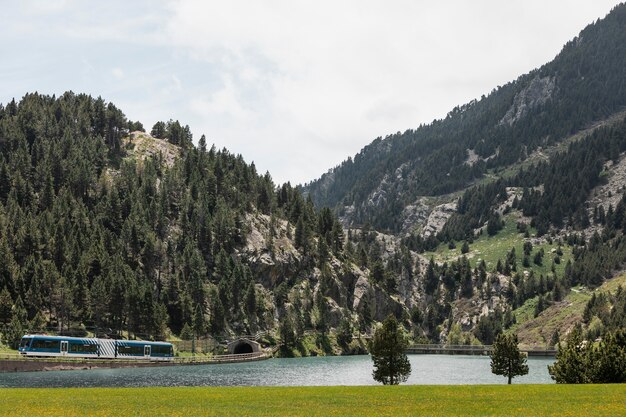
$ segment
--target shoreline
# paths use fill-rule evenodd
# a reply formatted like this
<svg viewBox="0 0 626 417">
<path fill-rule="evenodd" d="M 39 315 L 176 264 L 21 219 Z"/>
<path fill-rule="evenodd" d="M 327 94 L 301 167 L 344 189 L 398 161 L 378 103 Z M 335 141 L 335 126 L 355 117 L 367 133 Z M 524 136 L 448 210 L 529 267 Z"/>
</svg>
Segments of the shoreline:
<svg viewBox="0 0 626 417">
<path fill-rule="evenodd" d="M 216 364 L 250 362 L 270 359 L 272 357 L 267 351 L 249 354 L 217 355 L 206 358 L 180 357 L 176 357 L 171 361 L 143 361 L 139 360 L 99 359 L 45 358 L 22 357 L 12 358 L 4 358 L 0 359 L 0 373 L 29 372 L 61 371 L 66 370 L 80 370 L 103 369 L 158 367 L 204 365 Z"/>
</svg>

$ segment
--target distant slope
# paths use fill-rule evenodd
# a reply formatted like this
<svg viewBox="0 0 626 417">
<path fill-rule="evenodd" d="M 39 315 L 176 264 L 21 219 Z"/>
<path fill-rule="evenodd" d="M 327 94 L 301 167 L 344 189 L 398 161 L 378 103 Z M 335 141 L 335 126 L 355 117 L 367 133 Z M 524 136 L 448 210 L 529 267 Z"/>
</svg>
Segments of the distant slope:
<svg viewBox="0 0 626 417">
<path fill-rule="evenodd" d="M 543 346 L 548 345 L 555 330 L 562 336 L 566 335 L 576 324 L 582 322 L 585 307 L 594 294 L 614 295 L 620 286 L 626 291 L 626 274 L 621 274 L 607 281 L 602 285 L 594 290 L 590 290 L 584 287 L 573 288 L 565 299 L 552 305 L 542 312 L 534 319 L 532 315 L 537 299 L 530 300 L 516 312 L 518 316 L 523 322 L 511 328 L 517 333 L 521 343 L 531 346 Z M 531 316 L 524 320 L 524 310 L 530 311 Z"/>
<path fill-rule="evenodd" d="M 626 74 L 623 64 L 626 60 L 626 4 L 614 8 L 607 17 L 586 27 L 578 37 L 567 43 L 554 60 L 506 85 L 493 90 L 488 96 L 453 109 L 446 118 L 418 128 L 374 140 L 356 155 L 304 187 L 317 205 L 336 207 L 346 224 L 357 225 L 368 222 L 377 228 L 398 231 L 402 224 L 402 210 L 421 196 L 440 195 L 464 188 L 476 179 L 482 178 L 489 169 L 508 166 L 526 158 L 540 147 L 550 146 L 578 131 L 621 110 L 626 104 Z"/>
</svg>

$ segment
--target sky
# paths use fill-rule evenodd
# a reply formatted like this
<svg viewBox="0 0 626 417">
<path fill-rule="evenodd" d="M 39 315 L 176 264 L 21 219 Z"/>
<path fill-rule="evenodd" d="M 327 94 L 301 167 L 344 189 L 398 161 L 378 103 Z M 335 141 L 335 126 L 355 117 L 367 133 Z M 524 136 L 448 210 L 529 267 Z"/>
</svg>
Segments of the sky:
<svg viewBox="0 0 626 417">
<path fill-rule="evenodd" d="M 173 119 L 189 125 L 196 141 L 205 133 L 207 142 L 241 155 L 261 173 L 269 171 L 276 183 L 303 183 L 316 179 L 375 139 L 442 118 L 454 107 L 468 102 L 553 59 L 565 43 L 590 23 L 605 16 L 619 2 L 606 0 L 527 0 L 523 1 L 479 0 L 426 1 L 422 0 L 279 0 L 251 1 L 175 0 L 170 1 L 0 0 L 0 104 L 30 92 L 59 95 L 68 90 L 99 96 L 119 107 L 130 120 L 140 120 L 148 131 L 156 121 Z"/>
</svg>

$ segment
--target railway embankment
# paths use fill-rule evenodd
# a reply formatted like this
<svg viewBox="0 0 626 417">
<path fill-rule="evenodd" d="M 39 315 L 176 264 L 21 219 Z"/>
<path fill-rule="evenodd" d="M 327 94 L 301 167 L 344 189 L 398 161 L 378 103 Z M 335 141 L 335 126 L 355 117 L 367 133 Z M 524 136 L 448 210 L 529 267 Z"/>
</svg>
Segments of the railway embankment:
<svg viewBox="0 0 626 417">
<path fill-rule="evenodd" d="M 61 358 L 45 358 L 23 357 L 17 354 L 8 354 L 0 355 L 0 373 L 9 372 L 57 371 L 64 370 L 83 370 L 109 368 L 131 368 L 202 365 L 232 363 L 265 360 L 271 358 L 271 353 L 261 352 L 254 353 L 221 355 L 216 355 L 208 357 L 176 357 L 171 360 L 167 361 L 126 360 L 118 359 L 83 359 Z"/>
</svg>

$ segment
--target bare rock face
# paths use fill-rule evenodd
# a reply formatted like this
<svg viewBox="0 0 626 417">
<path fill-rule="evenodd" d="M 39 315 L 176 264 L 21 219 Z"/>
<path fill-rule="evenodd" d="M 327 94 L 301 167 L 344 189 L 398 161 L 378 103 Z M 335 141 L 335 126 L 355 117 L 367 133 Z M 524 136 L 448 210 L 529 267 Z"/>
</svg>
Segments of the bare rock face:
<svg viewBox="0 0 626 417">
<path fill-rule="evenodd" d="M 511 126 L 526 115 L 528 111 L 547 102 L 552 96 L 555 90 L 555 77 L 546 77 L 540 78 L 537 76 L 530 82 L 528 86 L 515 95 L 512 105 L 498 124 Z"/>
<path fill-rule="evenodd" d="M 397 289 L 398 297 L 408 310 L 421 304 L 425 296 L 422 285 L 422 277 L 423 271 L 426 271 L 429 261 L 430 260 L 416 253 L 411 252 L 411 255 L 417 270 L 421 271 L 413 276 L 409 276 L 406 274 L 400 275 L 398 282 Z"/>
<path fill-rule="evenodd" d="M 164 162 L 167 167 L 172 167 L 175 161 L 180 157 L 181 151 L 180 147 L 169 142 L 167 140 L 155 138 L 145 132 L 136 131 L 131 133 L 128 137 L 123 139 L 123 145 L 130 156 L 134 157 L 138 160 L 143 160 L 154 157 L 161 156 Z"/>
<path fill-rule="evenodd" d="M 432 210 L 430 206 L 425 203 L 423 199 L 418 199 L 414 204 L 408 205 L 403 209 L 402 216 L 403 221 L 402 230 L 405 233 L 411 232 L 414 228 L 421 228 L 425 225 Z"/>
<path fill-rule="evenodd" d="M 501 215 L 504 215 L 506 210 L 512 207 L 515 197 L 521 199 L 523 192 L 523 187 L 506 187 L 507 199 L 498 206 L 494 211 Z"/>
<path fill-rule="evenodd" d="M 349 228 L 352 222 L 352 220 L 356 210 L 354 204 L 353 204 L 349 206 L 344 206 L 338 216 L 339 220 L 344 228 Z"/>
<path fill-rule="evenodd" d="M 427 221 L 423 229 L 422 236 L 427 237 L 433 235 L 435 235 L 441 231 L 448 220 L 456 211 L 457 207 L 457 201 L 449 203 L 439 205 L 434 208 L 428 217 Z"/>
<path fill-rule="evenodd" d="M 353 265 L 349 267 L 345 267 L 338 270 L 333 264 L 334 269 L 339 271 L 337 273 L 337 278 L 340 283 L 345 290 L 346 297 L 345 302 L 342 306 L 347 308 L 354 305 L 356 286 L 358 279 L 365 276 L 365 272 Z"/>
<path fill-rule="evenodd" d="M 339 327 L 341 321 L 344 316 L 344 311 L 334 299 L 331 298 L 327 299 L 329 309 L 328 320 L 328 324 L 332 327 L 336 328 Z"/>
<path fill-rule="evenodd" d="M 367 306 L 363 303 L 367 300 L 367 305 L 370 309 L 372 319 L 376 321 L 382 321 L 390 314 L 394 314 L 398 315 L 402 313 L 405 308 L 400 301 L 390 296 L 378 286 L 370 284 L 365 276 L 360 276 L 355 286 L 353 309 L 356 311 L 360 311 Z"/>
<path fill-rule="evenodd" d="M 375 297 L 375 302 L 374 304 L 375 308 L 375 312 L 373 316 L 374 320 L 382 322 L 389 314 L 393 314 L 398 317 L 402 315 L 402 313 L 405 309 L 401 302 L 394 298 L 390 296 L 379 288 L 376 288 L 374 293 Z"/>
<path fill-rule="evenodd" d="M 387 204 L 387 195 L 390 184 L 392 184 L 392 177 L 388 174 L 383 177 L 383 178 L 378 186 L 368 197 L 364 205 L 367 208 L 379 208 Z"/>
<path fill-rule="evenodd" d="M 403 221 L 402 230 L 403 233 L 409 233 L 413 231 L 421 232 L 422 237 L 427 237 L 440 232 L 447 221 L 452 215 L 456 211 L 457 205 L 456 201 L 443 204 L 439 204 L 427 197 L 420 197 L 412 204 L 405 207 L 402 214 Z"/>
<path fill-rule="evenodd" d="M 340 278 L 334 273 L 329 281 L 328 292 L 328 296 L 341 307 L 348 307 L 348 291 L 346 287 Z"/>
<path fill-rule="evenodd" d="M 472 149 L 467 149 L 467 158 L 465 162 L 466 165 L 472 166 L 481 159 L 479 155 Z"/>
<path fill-rule="evenodd" d="M 273 311 L 272 319 L 276 324 L 281 314 L 281 308 L 274 306 L 272 292 L 278 285 L 288 279 L 299 281 L 301 286 L 296 296 L 301 297 L 305 287 L 310 288 L 314 293 L 320 290 L 322 283 L 322 273 L 319 268 L 302 269 L 303 256 L 295 247 L 291 238 L 294 232 L 289 224 L 259 213 L 246 215 L 245 224 L 247 232 L 245 247 L 236 255 L 247 260 L 257 283 L 257 288 L 263 289 L 264 298 L 268 304 L 267 309 Z M 419 305 L 422 294 L 419 277 L 402 276 L 398 277 L 397 286 L 398 291 L 393 295 L 388 294 L 382 287 L 369 282 L 369 271 L 331 257 L 327 274 L 324 278 L 324 293 L 329 305 L 329 325 L 336 328 L 343 318 L 351 315 L 351 311 L 360 312 L 365 308 L 369 309 L 370 317 L 375 321 L 382 321 L 391 313 L 399 317 L 408 312 L 408 308 Z M 381 249 L 380 257 L 385 260 L 397 252 L 398 237 L 375 232 L 375 237 Z M 423 270 L 426 262 L 418 254 L 412 254 L 414 262 Z M 352 233 L 361 233 L 358 229 Z"/>
<path fill-rule="evenodd" d="M 296 272 L 301 261 L 301 255 L 293 245 L 293 241 L 287 237 L 289 225 L 286 221 L 275 220 L 274 225 L 269 215 L 258 214 L 247 214 L 245 220 L 249 230 L 246 240 L 246 244 L 241 256 L 248 260 L 253 273 L 257 277 L 257 281 L 267 288 L 273 288 L 283 280 L 285 276 L 293 276 Z"/>
<path fill-rule="evenodd" d="M 621 155 L 617 163 L 610 161 L 606 162 L 604 169 L 607 179 L 606 183 L 594 188 L 590 195 L 589 203 L 588 205 L 591 216 L 595 206 L 602 206 L 606 212 L 611 204 L 614 209 L 622 198 L 623 193 L 626 189 L 626 155 Z"/>
<path fill-rule="evenodd" d="M 364 273 L 358 277 L 355 284 L 353 302 L 353 307 L 352 305 L 354 311 L 359 311 L 363 308 L 363 304 L 364 300 L 368 299 L 371 287 L 369 282 Z"/>
</svg>

